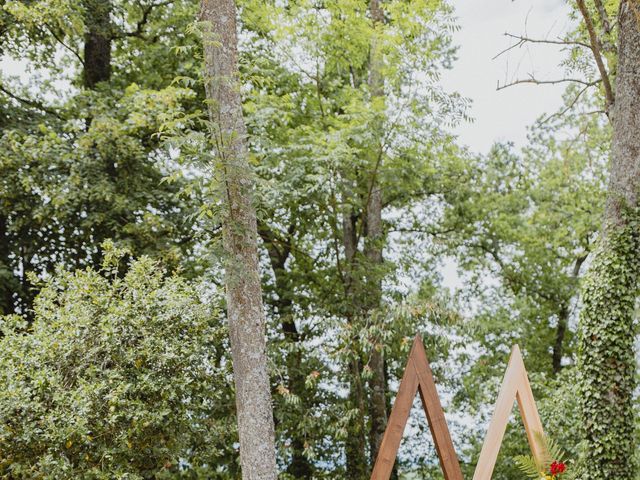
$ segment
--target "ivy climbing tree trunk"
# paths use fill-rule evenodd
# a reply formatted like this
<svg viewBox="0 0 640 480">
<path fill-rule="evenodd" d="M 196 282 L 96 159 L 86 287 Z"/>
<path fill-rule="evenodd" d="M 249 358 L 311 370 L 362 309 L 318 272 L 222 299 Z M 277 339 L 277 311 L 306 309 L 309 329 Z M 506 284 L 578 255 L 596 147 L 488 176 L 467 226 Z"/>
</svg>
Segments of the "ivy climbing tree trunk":
<svg viewBox="0 0 640 480">
<path fill-rule="evenodd" d="M 237 53 L 236 5 L 234 0 L 202 0 L 200 15 L 203 27 L 205 82 L 210 118 L 214 130 L 215 164 L 223 201 L 222 218 L 227 309 L 234 376 L 242 478 L 246 480 L 273 480 L 277 479 L 274 422 L 266 353 L 265 322 L 258 258 L 256 210 L 253 203 L 254 185 L 246 143 L 246 129 L 242 113 Z"/>
<path fill-rule="evenodd" d="M 603 228 L 600 241 L 583 286 L 578 365 L 581 377 L 580 404 L 586 444 L 583 466 L 589 478 L 613 478 L 624 480 L 635 478 L 634 456 L 635 448 L 633 397 L 635 386 L 636 362 L 634 348 L 635 335 L 634 320 L 640 273 L 640 220 L 638 200 L 640 189 L 640 3 L 636 0 L 621 0 L 618 23 L 619 32 L 618 61 L 615 95 L 612 111 L 613 137 L 609 187 Z"/>
</svg>

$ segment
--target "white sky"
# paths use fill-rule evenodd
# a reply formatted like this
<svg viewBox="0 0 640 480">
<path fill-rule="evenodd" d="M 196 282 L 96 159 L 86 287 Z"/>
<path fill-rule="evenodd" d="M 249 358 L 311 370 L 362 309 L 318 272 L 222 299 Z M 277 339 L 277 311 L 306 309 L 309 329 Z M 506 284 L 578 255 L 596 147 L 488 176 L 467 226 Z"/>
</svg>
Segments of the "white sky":
<svg viewBox="0 0 640 480">
<path fill-rule="evenodd" d="M 513 39 L 504 36 L 505 32 L 537 38 L 554 39 L 570 29 L 569 8 L 564 0 L 452 0 L 458 19 L 459 30 L 454 36 L 454 42 L 459 46 L 458 59 L 451 70 L 444 73 L 441 83 L 448 91 L 457 91 L 472 100 L 470 113 L 475 122 L 462 124 L 455 129 L 462 142 L 478 153 L 486 153 L 495 141 L 511 141 L 518 147 L 525 146 L 527 138 L 527 128 L 541 115 L 556 112 L 561 105 L 561 95 L 566 85 L 537 85 L 531 84 L 517 85 L 500 91 L 496 90 L 498 81 L 502 84 L 533 74 L 540 79 L 562 78 L 563 70 L 560 65 L 566 54 L 558 46 L 534 44 L 511 50 L 494 60 L 495 56 L 514 43 Z M 465 281 L 458 275 L 456 262 L 449 259 L 444 261 L 441 270 L 444 286 L 454 290 L 459 289 Z"/>
<path fill-rule="evenodd" d="M 463 143 L 469 145 L 473 151 L 485 153 L 495 141 L 513 141 L 518 147 L 526 143 L 526 128 L 544 113 L 551 113 L 557 110 L 561 103 L 561 95 L 565 86 L 518 85 L 501 91 L 496 91 L 497 82 L 503 83 L 535 73 L 536 77 L 542 79 L 562 78 L 563 72 L 560 64 L 565 55 L 557 46 L 536 44 L 514 49 L 494 60 L 491 59 L 515 41 L 504 36 L 505 32 L 520 35 L 526 32 L 530 37 L 553 39 L 570 29 L 569 7 L 564 0 L 452 0 L 458 19 L 460 30 L 454 35 L 454 41 L 460 48 L 453 69 L 443 75 L 442 82 L 447 90 L 455 90 L 472 100 L 471 115 L 475 119 L 474 123 L 463 125 L 456 129 Z"/>
</svg>

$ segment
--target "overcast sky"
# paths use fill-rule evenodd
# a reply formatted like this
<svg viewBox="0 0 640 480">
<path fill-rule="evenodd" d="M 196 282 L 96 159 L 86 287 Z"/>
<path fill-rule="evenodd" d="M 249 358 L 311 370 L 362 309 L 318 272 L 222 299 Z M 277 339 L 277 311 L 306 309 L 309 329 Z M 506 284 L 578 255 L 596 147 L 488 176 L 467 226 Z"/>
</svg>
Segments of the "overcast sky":
<svg viewBox="0 0 640 480">
<path fill-rule="evenodd" d="M 496 92 L 497 82 L 503 83 L 535 73 L 538 78 L 550 79 L 562 77 L 562 68 L 558 66 L 566 54 L 555 46 L 538 44 L 512 50 L 496 59 L 491 59 L 514 42 L 503 33 L 526 34 L 534 38 L 555 38 L 570 29 L 569 8 L 564 0 L 453 0 L 460 28 L 453 39 L 459 47 L 458 58 L 453 69 L 443 76 L 443 84 L 449 90 L 455 90 L 472 100 L 471 114 L 475 119 L 474 123 L 461 125 L 457 130 L 462 141 L 477 152 L 486 152 L 495 140 L 512 141 L 520 147 L 526 142 L 526 128 L 542 114 L 557 111 L 565 85 L 555 86 L 520 85 Z"/>
</svg>

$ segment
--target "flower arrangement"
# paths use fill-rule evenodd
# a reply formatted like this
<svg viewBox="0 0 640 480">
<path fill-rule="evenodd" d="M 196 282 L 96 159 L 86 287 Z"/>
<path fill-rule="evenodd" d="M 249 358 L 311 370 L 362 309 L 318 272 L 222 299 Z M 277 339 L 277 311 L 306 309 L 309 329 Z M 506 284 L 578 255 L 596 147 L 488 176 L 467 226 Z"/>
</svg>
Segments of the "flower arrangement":
<svg viewBox="0 0 640 480">
<path fill-rule="evenodd" d="M 537 480 L 559 480 L 563 479 L 567 471 L 567 466 L 563 459 L 564 454 L 558 445 L 552 440 L 544 436 L 540 436 L 538 440 L 545 453 L 542 461 L 537 461 L 533 456 L 523 455 L 516 456 L 514 460 L 522 472 L 530 478 Z"/>
</svg>

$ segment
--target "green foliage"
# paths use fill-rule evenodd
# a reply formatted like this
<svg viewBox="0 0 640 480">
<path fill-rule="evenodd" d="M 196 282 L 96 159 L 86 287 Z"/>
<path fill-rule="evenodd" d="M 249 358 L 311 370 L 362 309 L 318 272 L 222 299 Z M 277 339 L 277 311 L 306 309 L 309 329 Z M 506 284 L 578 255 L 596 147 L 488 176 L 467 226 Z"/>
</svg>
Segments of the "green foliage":
<svg viewBox="0 0 640 480">
<path fill-rule="evenodd" d="M 196 264 L 190 256 L 194 243 L 193 203 L 198 194 L 180 195 L 188 182 L 178 173 L 176 163 L 159 134 L 163 127 L 183 117 L 201 92 L 170 86 L 176 74 L 189 75 L 198 66 L 175 55 L 166 56 L 164 42 L 171 38 L 176 48 L 194 40 L 190 35 L 173 35 L 175 28 L 185 28 L 195 17 L 195 3 L 175 4 L 171 8 L 121 1 L 108 2 L 112 8 L 107 36 L 113 49 L 109 66 L 112 72 L 109 84 L 86 90 L 81 88 L 83 73 L 92 59 L 84 59 L 83 43 L 92 15 L 90 2 L 70 0 L 42 0 L 31 2 L 15 1 L 2 2 L 2 52 L 8 59 L 20 59 L 33 74 L 28 81 L 3 75 L 0 79 L 0 123 L 3 128 L 0 137 L 0 230 L 0 291 L 2 312 L 29 314 L 35 290 L 28 282 L 26 273 L 31 270 L 41 275 L 52 272 L 58 263 L 73 268 L 89 265 L 99 268 L 101 262 L 99 244 L 108 238 L 129 248 L 133 255 L 151 255 L 172 268 L 183 267 L 186 274 Z"/>
<path fill-rule="evenodd" d="M 608 224 L 583 284 L 579 339 L 578 364 L 580 375 L 580 412 L 585 443 L 581 466 L 589 475 L 608 476 L 624 479 L 635 478 L 634 454 L 637 445 L 636 414 L 633 397 L 636 385 L 637 363 L 634 352 L 636 325 L 635 317 L 640 284 L 640 236 L 640 214 L 636 211 L 629 211 L 624 214 L 623 224 Z"/>
<path fill-rule="evenodd" d="M 560 446 L 551 438 L 545 435 L 538 435 L 536 440 L 541 446 L 544 453 L 543 458 L 539 461 L 531 455 L 519 455 L 515 457 L 515 461 L 522 473 L 533 479 L 539 480 L 542 472 L 547 473 L 553 461 L 560 462 L 564 460 L 564 453 Z"/>
<path fill-rule="evenodd" d="M 423 332 L 438 383 L 452 400 L 448 414 L 463 412 L 468 417 L 452 428 L 469 477 L 482 440 L 480 425 L 488 419 L 511 344 L 521 344 L 546 429 L 576 459 L 581 445 L 575 373 L 577 299 L 584 268 L 592 257 L 604 202 L 611 131 L 605 120 L 585 113 L 600 109 L 601 94 L 572 87 L 566 90 L 564 115 L 544 118 L 531 129 L 529 145 L 520 151 L 504 143 L 477 157 L 459 146 L 449 127 L 467 119 L 467 101 L 439 84 L 439 74 L 455 60 L 455 21 L 451 5 L 443 0 L 381 1 L 385 22 L 373 24 L 366 0 L 291 1 L 238 1 L 243 105 L 258 188 L 257 201 L 280 469 L 284 478 L 347 478 L 344 455 L 347 441 L 367 429 L 371 351 L 383 350 L 390 403 L 414 333 Z M 83 88 L 83 50 L 92 2 L 77 0 L 0 1 L 0 47 L 2 55 L 24 60 L 33 73 L 27 82 L 3 72 L 0 82 L 0 310 L 22 315 L 3 319 L 1 370 L 0 416 L 13 430 L 0 430 L 0 462 L 11 454 L 12 466 L 2 462 L 0 472 L 12 478 L 99 478 L 167 476 L 238 478 L 224 336 L 185 278 L 200 278 L 208 286 L 219 283 L 219 205 L 209 137 L 215 126 L 206 121 L 197 2 L 110 2 L 111 79 L 89 91 Z M 586 331 L 604 339 L 591 350 L 588 333 L 581 333 L 581 358 L 594 368 L 632 340 L 617 321 L 629 312 L 631 295 L 623 299 L 625 312 L 607 312 L 607 302 L 632 275 L 621 266 L 631 257 L 626 251 L 593 264 L 600 272 L 587 277 Z M 415 477 L 439 474 L 433 450 L 420 439 L 407 439 L 399 470 Z M 494 479 L 513 480 L 523 477 L 509 460 L 528 447 L 516 416 L 507 432 Z M 373 184 L 383 191 L 383 235 L 376 241 L 367 238 L 367 202 Z M 565 65 L 570 73 L 596 79 L 590 50 L 572 44 Z M 609 377 L 587 385 L 586 419 L 590 421 L 606 400 Z M 592 460 L 627 445 L 603 430 L 591 448 Z M 464 287 L 452 294 L 443 285 L 440 268 L 446 259 L 456 265 Z M 381 95 L 369 85 L 372 43 L 380 54 Z M 364 425 L 354 426 L 363 411 L 346 393 L 355 382 L 364 385 Z M 615 74 L 615 28 L 603 45 L 609 70 Z M 350 221 L 355 233 L 355 255 L 347 260 L 344 228 Z M 130 252 L 124 257 L 97 247 L 107 237 Z M 372 262 L 366 253 L 372 246 L 383 248 L 383 263 Z M 170 352 L 186 356 L 196 367 L 184 371 Z M 588 34 L 581 25 L 566 39 L 585 43 Z M 633 426 L 628 402 L 616 421 Z M 140 349 L 148 349 L 149 364 L 135 365 Z M 173 275 L 166 279 L 154 263 L 158 258 Z M 150 419 L 149 427 L 129 421 L 137 415 Z M 624 364 L 623 384 L 629 388 L 630 363 Z M 97 397 L 118 401 L 114 413 Z M 603 2 L 613 19 L 618 1 Z M 129 266 L 127 257 L 151 256 Z M 355 373 L 346 367 L 355 360 L 362 368 Z M 44 288 L 33 312 L 34 295 Z M 594 10 L 597 31 L 604 29 Z M 210 361 L 209 373 L 197 368 Z M 194 421 L 198 414 L 214 421 Z"/>
<path fill-rule="evenodd" d="M 235 455 L 233 444 L 235 439 L 225 335 L 220 312 L 203 303 L 197 290 L 183 279 L 166 275 L 156 262 L 146 258 L 131 262 L 122 278 L 116 275 L 122 269 L 123 253 L 108 245 L 102 272 L 89 269 L 73 273 L 61 270 L 44 282 L 35 303 L 35 316 L 30 327 L 18 316 L 3 317 L 1 321 L 3 336 L 0 340 L 0 474 L 3 478 L 92 479 L 137 478 L 235 478 L 235 471 L 227 456 Z"/>
</svg>

